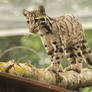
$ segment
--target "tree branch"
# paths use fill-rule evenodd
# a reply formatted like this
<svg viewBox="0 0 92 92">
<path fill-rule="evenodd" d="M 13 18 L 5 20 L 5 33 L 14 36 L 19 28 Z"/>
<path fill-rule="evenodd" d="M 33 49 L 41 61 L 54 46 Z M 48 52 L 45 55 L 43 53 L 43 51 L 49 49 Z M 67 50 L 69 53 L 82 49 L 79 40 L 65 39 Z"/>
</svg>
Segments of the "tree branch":
<svg viewBox="0 0 92 92">
<path fill-rule="evenodd" d="M 31 64 L 23 63 L 16 63 L 12 61 L 8 61 L 10 62 L 0 62 L 0 70 L 1 72 L 5 72 L 18 76 L 28 78 L 34 79 L 40 81 L 51 84 L 61 87 L 68 89 L 76 90 L 83 87 L 92 86 L 92 69 L 86 69 L 88 68 L 82 69 L 82 71 L 83 72 L 79 73 L 73 71 L 61 72 L 57 74 L 51 71 L 49 71 L 45 69 L 39 69 L 35 67 Z"/>
</svg>

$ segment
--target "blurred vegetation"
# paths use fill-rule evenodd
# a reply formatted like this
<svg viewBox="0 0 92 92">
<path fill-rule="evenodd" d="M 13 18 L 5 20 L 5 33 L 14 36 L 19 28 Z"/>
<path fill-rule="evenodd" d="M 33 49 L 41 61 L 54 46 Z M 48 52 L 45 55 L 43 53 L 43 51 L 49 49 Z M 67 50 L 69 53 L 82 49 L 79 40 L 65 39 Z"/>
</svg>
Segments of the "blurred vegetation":
<svg viewBox="0 0 92 92">
<path fill-rule="evenodd" d="M 30 62 L 36 66 L 37 67 L 45 67 L 49 65 L 50 63 L 50 59 L 49 61 L 48 56 L 43 46 L 40 38 L 39 35 L 28 35 L 24 36 L 20 36 L 8 37 L 4 37 L 0 38 L 0 45 L 1 43 L 0 48 L 0 52 L 1 54 L 6 50 L 10 48 L 12 48 L 18 46 L 22 46 L 26 47 L 26 48 L 22 48 L 13 49 L 13 50 L 6 53 L 1 57 L 0 56 L 0 61 L 7 61 L 11 59 L 13 59 L 18 62 Z M 85 34 L 90 48 L 92 49 L 92 38 L 91 33 L 92 35 L 92 30 L 85 30 Z M 65 62 L 68 60 L 64 59 L 63 65 L 66 66 L 68 65 L 68 62 Z M 30 51 L 27 49 L 25 49 L 27 48 L 31 48 L 33 50 L 31 51 L 30 49 Z"/>
<path fill-rule="evenodd" d="M 49 65 L 50 63 L 50 59 L 49 61 L 48 56 L 43 46 L 40 38 L 39 35 L 28 35 L 24 36 L 20 36 L 8 37 L 4 37 L 0 38 L 0 45 L 1 43 L 0 48 L 0 52 L 1 54 L 6 50 L 10 48 L 12 48 L 18 46 L 22 46 L 27 47 L 25 48 L 19 48 L 13 49 L 13 50 L 6 53 L 2 56 L 0 57 L 0 61 L 7 61 L 11 59 L 13 59 L 18 62 L 30 62 L 36 66 L 37 67 L 45 67 Z M 92 49 L 92 38 L 91 33 L 92 35 L 92 30 L 85 30 L 85 34 L 90 48 Z M 63 65 L 66 66 L 70 63 L 69 62 L 65 62 L 68 60 L 64 59 L 63 61 Z M 26 48 L 31 48 L 32 50 L 33 51 L 26 49 Z"/>
<path fill-rule="evenodd" d="M 19 46 L 27 47 L 25 48 L 17 48 L 13 49 L 10 51 L 9 51 L 2 56 L 0 56 L 0 61 L 5 61 L 5 62 L 9 60 L 15 60 L 17 62 L 30 62 L 37 67 L 42 68 L 46 68 L 50 63 L 50 59 L 49 61 L 48 56 L 43 46 L 40 38 L 39 35 L 28 35 L 24 36 L 20 36 L 8 37 L 4 37 L 0 38 L 0 55 L 8 49 L 11 48 Z M 90 48 L 92 49 L 92 30 L 85 30 L 85 34 Z M 91 88 L 84 88 L 86 89 L 82 89 L 81 92 L 91 92 L 88 90 L 92 90 Z M 68 61 L 67 63 L 66 57 L 63 61 L 63 66 L 67 66 L 69 63 Z M 31 50 L 25 49 L 27 48 L 31 48 Z"/>
<path fill-rule="evenodd" d="M 24 46 L 25 48 L 17 48 L 11 50 L 6 53 L 2 56 L 0 56 L 0 61 L 5 61 L 5 62 L 9 60 L 13 60 L 12 59 L 16 61 L 17 62 L 30 62 L 37 67 L 42 67 L 49 66 L 47 65 L 51 62 L 48 63 L 49 59 L 48 61 L 48 57 L 47 54 L 44 48 L 40 39 L 39 35 L 29 35 L 25 36 L 20 36 L 8 37 L 0 38 L 0 44 L 3 44 L 1 45 L 0 46 L 0 54 L 1 54 L 7 50 L 8 49 L 19 46 Z M 27 48 L 32 48 L 30 49 L 32 50 L 25 49 Z M 42 62 L 43 61 L 45 62 Z"/>
</svg>

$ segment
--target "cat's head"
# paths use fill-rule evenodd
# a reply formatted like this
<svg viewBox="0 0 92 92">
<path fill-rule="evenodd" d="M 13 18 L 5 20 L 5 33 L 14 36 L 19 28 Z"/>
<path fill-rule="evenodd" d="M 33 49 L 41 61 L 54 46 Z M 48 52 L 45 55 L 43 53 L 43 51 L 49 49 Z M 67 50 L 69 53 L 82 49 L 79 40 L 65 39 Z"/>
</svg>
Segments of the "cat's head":
<svg viewBox="0 0 92 92">
<path fill-rule="evenodd" d="M 44 6 L 39 6 L 36 10 L 30 11 L 23 9 L 23 15 L 25 16 L 27 20 L 27 24 L 29 28 L 30 32 L 35 34 L 36 33 L 39 31 L 39 25 L 46 20 L 45 19 L 44 17 L 46 16 L 46 15 Z"/>
</svg>

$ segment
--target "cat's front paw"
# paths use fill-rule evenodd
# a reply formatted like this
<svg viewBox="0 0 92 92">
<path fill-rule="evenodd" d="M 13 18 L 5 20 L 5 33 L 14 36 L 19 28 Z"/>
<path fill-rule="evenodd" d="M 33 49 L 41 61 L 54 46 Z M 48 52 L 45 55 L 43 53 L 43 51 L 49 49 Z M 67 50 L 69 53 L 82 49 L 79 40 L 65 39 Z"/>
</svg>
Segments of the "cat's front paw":
<svg viewBox="0 0 92 92">
<path fill-rule="evenodd" d="M 61 72 L 63 72 L 63 69 L 61 65 L 57 67 L 55 66 L 50 65 L 49 68 L 48 66 L 46 70 L 51 71 L 56 73 Z"/>
<path fill-rule="evenodd" d="M 76 65 L 71 65 L 65 68 L 64 70 L 65 72 L 68 71 L 74 71 L 78 73 L 82 72 L 81 71 L 81 67 L 75 64 Z"/>
</svg>

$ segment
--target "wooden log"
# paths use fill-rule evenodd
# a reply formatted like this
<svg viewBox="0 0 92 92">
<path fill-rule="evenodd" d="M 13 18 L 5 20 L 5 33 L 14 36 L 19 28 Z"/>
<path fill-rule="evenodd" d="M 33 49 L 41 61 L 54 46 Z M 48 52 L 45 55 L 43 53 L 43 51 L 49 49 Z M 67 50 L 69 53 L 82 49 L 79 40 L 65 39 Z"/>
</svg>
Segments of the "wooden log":
<svg viewBox="0 0 92 92">
<path fill-rule="evenodd" d="M 80 88 L 91 86 L 92 86 L 92 69 L 90 69 L 86 68 L 82 69 L 81 73 L 79 73 L 72 71 L 63 72 L 55 73 L 51 71 L 49 71 L 46 69 L 39 69 L 35 67 L 31 64 L 23 63 L 17 63 L 10 61 L 5 63 L 3 62 L 0 63 L 0 68 L 1 72 L 6 72 L 12 75 L 15 75 L 19 77 L 23 77 L 31 79 L 34 79 L 42 82 L 45 83 L 52 85 L 55 85 L 61 88 L 69 89 L 72 90 L 76 90 Z"/>
</svg>

